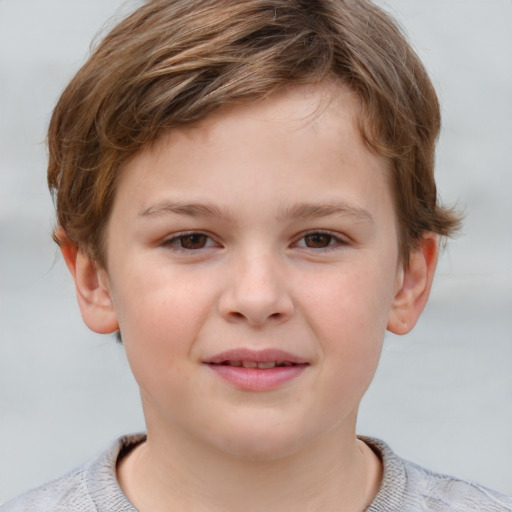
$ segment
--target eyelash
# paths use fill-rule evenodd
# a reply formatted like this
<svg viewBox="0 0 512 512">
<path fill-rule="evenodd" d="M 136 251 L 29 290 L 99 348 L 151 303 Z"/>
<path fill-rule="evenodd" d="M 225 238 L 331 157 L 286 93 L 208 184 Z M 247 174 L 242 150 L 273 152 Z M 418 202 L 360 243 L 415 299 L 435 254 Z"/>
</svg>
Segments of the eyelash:
<svg viewBox="0 0 512 512">
<path fill-rule="evenodd" d="M 310 249 L 316 252 L 326 252 L 337 249 L 344 246 L 348 245 L 349 242 L 345 239 L 328 231 L 314 230 L 315 231 L 310 231 L 301 235 L 297 242 L 294 242 L 293 246 L 302 248 L 306 249 Z M 313 236 L 324 236 L 329 238 L 328 246 L 315 248 L 313 247 L 309 247 L 305 245 L 298 245 L 298 242 L 304 240 L 308 237 L 312 237 Z"/>
<path fill-rule="evenodd" d="M 171 246 L 174 250 L 178 251 L 187 252 L 192 252 L 211 247 L 214 245 L 212 244 L 218 245 L 209 235 L 203 232 L 197 231 L 187 232 L 178 234 L 169 239 L 165 240 L 163 246 Z M 184 240 L 190 239 L 193 237 L 205 237 L 206 243 L 202 247 L 196 248 L 184 247 L 183 244 Z"/>
<path fill-rule="evenodd" d="M 303 234 L 291 246 L 306 249 L 310 249 L 316 252 L 325 252 L 339 248 L 339 247 L 348 245 L 348 242 L 342 238 L 327 231 L 314 230 Z M 196 231 L 177 234 L 164 242 L 164 246 L 171 246 L 174 250 L 182 252 L 194 252 L 218 245 L 207 233 Z M 313 236 L 328 237 L 328 244 L 324 247 L 310 247 L 306 245 L 299 245 L 299 242 Z M 188 239 L 189 241 L 193 237 L 204 237 L 204 246 L 193 248 L 183 246 L 184 241 Z"/>
</svg>

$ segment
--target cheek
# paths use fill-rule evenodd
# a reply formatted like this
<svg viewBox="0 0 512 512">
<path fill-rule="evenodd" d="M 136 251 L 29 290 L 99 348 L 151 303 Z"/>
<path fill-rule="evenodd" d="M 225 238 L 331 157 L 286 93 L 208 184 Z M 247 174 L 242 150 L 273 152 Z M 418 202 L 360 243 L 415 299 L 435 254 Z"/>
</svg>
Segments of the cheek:
<svg viewBox="0 0 512 512">
<path fill-rule="evenodd" d="M 164 373 L 171 371 L 181 371 L 180 365 L 184 361 L 183 357 L 191 352 L 202 324 L 205 322 L 210 310 L 214 291 L 207 286 L 197 287 L 182 272 L 181 276 L 166 274 L 155 270 L 137 273 L 133 272 L 118 285 L 113 288 L 114 301 L 125 348 L 135 374 L 139 369 L 155 373 L 157 368 Z"/>
<path fill-rule="evenodd" d="M 193 362 L 190 356 L 194 346 L 204 310 L 201 300 L 185 290 L 160 286 L 139 294 L 135 300 L 124 301 L 122 308 L 122 317 L 119 321 L 125 352 L 133 374 L 139 386 L 144 403 L 149 407 L 148 411 L 154 407 L 158 409 L 164 404 L 163 410 L 167 415 L 177 407 L 178 411 L 191 398 L 189 394 L 192 388 L 190 366 Z"/>
<path fill-rule="evenodd" d="M 306 302 L 302 306 L 310 328 L 318 339 L 322 358 L 328 374 L 336 376 L 335 382 L 341 397 L 353 390 L 355 394 L 362 394 L 371 381 L 379 360 L 392 298 L 393 281 L 384 273 L 374 272 L 369 265 L 359 267 L 354 265 L 351 269 L 338 273 L 334 279 L 332 274 L 309 285 L 309 291 Z"/>
<path fill-rule="evenodd" d="M 315 330 L 324 331 L 326 338 L 349 337 L 353 339 L 359 339 L 361 343 L 372 340 L 379 332 L 383 336 L 391 306 L 394 290 L 393 272 L 381 272 L 378 266 L 376 272 L 371 265 L 353 265 L 338 272 L 330 271 L 303 282 L 303 287 L 308 290 L 302 302 L 302 307 L 304 314 L 313 325 Z"/>
</svg>

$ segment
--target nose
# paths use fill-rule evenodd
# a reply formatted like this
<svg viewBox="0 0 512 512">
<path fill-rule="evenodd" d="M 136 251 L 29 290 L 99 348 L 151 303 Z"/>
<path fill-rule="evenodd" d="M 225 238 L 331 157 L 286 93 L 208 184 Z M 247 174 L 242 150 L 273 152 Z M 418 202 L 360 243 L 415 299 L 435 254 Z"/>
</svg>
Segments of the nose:
<svg viewBox="0 0 512 512">
<path fill-rule="evenodd" d="M 269 322 L 274 323 L 283 323 L 292 317 L 294 310 L 294 305 L 281 268 L 271 256 L 262 255 L 257 257 L 247 257 L 233 266 L 225 287 L 219 299 L 219 308 L 221 316 L 230 322 L 244 322 L 252 326 L 262 326 Z"/>
</svg>

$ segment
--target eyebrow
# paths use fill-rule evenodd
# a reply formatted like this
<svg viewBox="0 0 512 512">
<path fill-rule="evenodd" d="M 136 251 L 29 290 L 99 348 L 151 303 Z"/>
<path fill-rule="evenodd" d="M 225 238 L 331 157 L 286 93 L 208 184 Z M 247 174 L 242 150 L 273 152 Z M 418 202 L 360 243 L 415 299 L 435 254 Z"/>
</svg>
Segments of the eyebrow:
<svg viewBox="0 0 512 512">
<path fill-rule="evenodd" d="M 373 223 L 374 219 L 370 212 L 364 209 L 339 201 L 331 201 L 333 202 L 321 203 L 303 203 L 291 206 L 285 210 L 283 218 L 296 218 L 300 219 L 311 218 L 320 218 L 335 215 L 337 216 L 350 217 L 357 221 L 369 222 Z"/>
<path fill-rule="evenodd" d="M 223 217 L 225 216 L 221 210 L 221 209 L 214 205 L 198 203 L 186 203 L 164 202 L 150 207 L 142 211 L 137 215 L 140 217 L 157 217 L 171 214 L 196 217 L 201 216 L 205 217 L 214 216 Z"/>
<path fill-rule="evenodd" d="M 374 219 L 370 212 L 362 208 L 356 207 L 340 201 L 334 201 L 323 203 L 301 203 L 289 206 L 279 215 L 278 220 L 291 219 L 297 219 L 320 218 L 330 216 L 335 216 L 350 217 L 357 221 L 374 223 Z M 141 211 L 137 216 L 143 218 L 175 215 L 197 217 L 217 217 L 226 219 L 231 221 L 236 217 L 228 210 L 223 210 L 215 205 L 204 203 L 188 203 L 170 202 L 166 201 L 152 206 Z"/>
</svg>

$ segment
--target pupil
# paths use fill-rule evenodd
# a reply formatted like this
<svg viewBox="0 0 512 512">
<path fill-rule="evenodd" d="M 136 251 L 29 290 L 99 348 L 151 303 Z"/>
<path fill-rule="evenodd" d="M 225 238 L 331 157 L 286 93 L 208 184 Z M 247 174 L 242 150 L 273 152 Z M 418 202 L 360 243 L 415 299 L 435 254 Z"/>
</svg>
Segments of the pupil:
<svg viewBox="0 0 512 512">
<path fill-rule="evenodd" d="M 206 243 L 206 235 L 202 234 L 193 234 L 182 237 L 181 242 L 181 247 L 188 249 L 199 249 L 204 247 Z"/>
<path fill-rule="evenodd" d="M 306 245 L 311 248 L 324 248 L 330 245 L 331 239 L 331 235 L 323 234 L 314 234 L 305 236 Z"/>
</svg>

